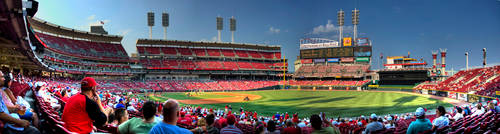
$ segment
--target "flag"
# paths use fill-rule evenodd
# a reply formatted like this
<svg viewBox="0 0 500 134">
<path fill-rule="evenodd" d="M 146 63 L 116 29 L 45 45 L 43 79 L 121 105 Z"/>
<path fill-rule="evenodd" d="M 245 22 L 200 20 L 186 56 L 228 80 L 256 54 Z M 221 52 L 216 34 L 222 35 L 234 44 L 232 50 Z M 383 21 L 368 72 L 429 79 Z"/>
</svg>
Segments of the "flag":
<svg viewBox="0 0 500 134">
<path fill-rule="evenodd" d="M 99 22 L 103 25 L 105 23 L 102 21 Z"/>
</svg>

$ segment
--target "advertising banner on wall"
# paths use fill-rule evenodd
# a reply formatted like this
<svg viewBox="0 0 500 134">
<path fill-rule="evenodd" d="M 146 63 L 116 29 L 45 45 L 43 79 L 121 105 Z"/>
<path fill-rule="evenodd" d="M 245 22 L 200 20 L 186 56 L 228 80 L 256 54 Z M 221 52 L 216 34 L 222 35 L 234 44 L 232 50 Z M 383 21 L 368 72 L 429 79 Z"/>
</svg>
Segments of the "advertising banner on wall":
<svg viewBox="0 0 500 134">
<path fill-rule="evenodd" d="M 314 59 L 314 62 L 317 63 L 325 62 L 325 59 Z"/>
<path fill-rule="evenodd" d="M 305 64 L 309 64 L 312 63 L 312 59 L 303 59 L 302 58 L 301 63 Z"/>
<path fill-rule="evenodd" d="M 354 58 L 350 57 L 346 58 L 341 58 L 341 62 L 354 62 Z"/>
<path fill-rule="evenodd" d="M 370 58 L 368 57 L 357 57 L 356 60 L 356 62 L 369 62 Z"/>
<path fill-rule="evenodd" d="M 464 101 L 468 101 L 468 97 L 467 94 L 457 93 L 457 99 L 460 100 Z"/>
<path fill-rule="evenodd" d="M 329 58 L 328 57 L 327 62 L 339 62 L 339 58 Z"/>
<path fill-rule="evenodd" d="M 352 46 L 352 38 L 350 37 L 344 37 L 343 40 L 343 46 Z"/>
<path fill-rule="evenodd" d="M 428 94 L 428 90 L 424 89 L 420 91 L 422 91 L 422 95 L 423 94 L 427 95 Z"/>
<path fill-rule="evenodd" d="M 448 92 L 448 98 L 457 99 L 457 93 L 453 92 Z"/>
<path fill-rule="evenodd" d="M 306 49 L 311 49 L 324 48 L 339 47 L 338 42 L 329 42 L 325 43 L 314 43 L 300 44 L 300 48 L 301 50 Z"/>
<path fill-rule="evenodd" d="M 368 38 L 358 38 L 357 41 L 357 45 L 360 46 L 366 46 L 370 45 L 369 42 Z"/>
</svg>

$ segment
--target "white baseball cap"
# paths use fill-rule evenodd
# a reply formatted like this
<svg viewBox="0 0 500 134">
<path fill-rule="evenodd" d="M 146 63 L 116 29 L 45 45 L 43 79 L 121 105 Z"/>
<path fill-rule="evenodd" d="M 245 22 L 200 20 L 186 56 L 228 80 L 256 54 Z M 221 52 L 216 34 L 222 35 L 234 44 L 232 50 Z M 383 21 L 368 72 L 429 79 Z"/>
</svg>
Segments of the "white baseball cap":
<svg viewBox="0 0 500 134">
<path fill-rule="evenodd" d="M 416 109 L 415 115 L 418 117 L 423 116 L 425 114 L 425 110 L 421 107 L 420 107 Z"/>
</svg>

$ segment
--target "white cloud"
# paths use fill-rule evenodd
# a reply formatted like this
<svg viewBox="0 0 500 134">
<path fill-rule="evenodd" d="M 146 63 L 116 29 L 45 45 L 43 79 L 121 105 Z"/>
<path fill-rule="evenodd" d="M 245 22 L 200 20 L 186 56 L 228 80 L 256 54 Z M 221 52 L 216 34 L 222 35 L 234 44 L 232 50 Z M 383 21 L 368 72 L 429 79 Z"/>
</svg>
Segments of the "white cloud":
<svg viewBox="0 0 500 134">
<path fill-rule="evenodd" d="M 201 39 L 200 41 L 207 42 L 216 42 L 217 41 L 217 37 L 215 36 L 214 36 L 209 40 L 208 40 L 205 38 Z"/>
<path fill-rule="evenodd" d="M 338 35 L 327 35 L 329 34 L 334 33 L 338 34 L 339 27 L 334 25 L 332 20 L 327 20 L 327 22 L 326 24 L 317 26 L 313 28 L 312 32 L 308 33 L 310 34 L 321 35 L 326 35 L 325 37 L 338 37 Z M 346 35 L 351 34 L 352 34 L 353 30 L 353 27 L 351 26 L 343 26 L 343 31 L 344 35 L 342 36 L 346 37 Z"/>
<path fill-rule="evenodd" d="M 133 30 L 129 29 L 124 29 L 126 30 L 120 30 L 118 33 L 118 35 L 124 36 L 131 32 Z"/>
<path fill-rule="evenodd" d="M 320 25 L 314 28 L 313 29 L 312 34 L 316 34 L 327 33 L 332 32 L 338 29 L 338 26 L 337 29 L 334 25 L 333 23 L 332 25 L 332 20 L 328 20 L 326 25 Z"/>
<path fill-rule="evenodd" d="M 86 19 L 90 21 L 91 21 L 95 19 L 96 15 L 95 14 L 90 16 Z"/>
<path fill-rule="evenodd" d="M 280 29 L 276 28 L 275 28 L 271 26 L 269 29 L 269 32 L 273 34 L 279 34 L 280 33 Z"/>
</svg>

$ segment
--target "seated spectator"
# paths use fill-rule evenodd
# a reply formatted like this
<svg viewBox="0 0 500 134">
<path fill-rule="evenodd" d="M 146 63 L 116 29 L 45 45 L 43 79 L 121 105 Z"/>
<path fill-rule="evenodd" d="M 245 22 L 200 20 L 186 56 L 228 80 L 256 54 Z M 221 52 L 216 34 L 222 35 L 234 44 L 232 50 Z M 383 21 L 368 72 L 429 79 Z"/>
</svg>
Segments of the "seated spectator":
<svg viewBox="0 0 500 134">
<path fill-rule="evenodd" d="M 462 108 L 458 107 L 456 107 L 456 112 L 457 112 L 453 118 L 453 120 L 457 121 L 458 120 L 462 118 L 463 118 L 463 113 Z"/>
<path fill-rule="evenodd" d="M 164 104 L 163 109 L 163 122 L 161 122 L 157 124 L 153 127 L 149 133 L 152 134 L 162 134 L 166 133 L 175 134 L 192 134 L 192 132 L 186 129 L 178 127 L 177 125 L 177 121 L 180 115 L 179 110 L 179 104 L 176 100 L 172 99 L 168 99 Z"/>
<path fill-rule="evenodd" d="M 192 121 L 193 122 L 190 116 L 184 116 L 187 114 L 184 112 L 180 112 L 180 118 L 179 118 L 177 123 L 180 124 L 188 125 L 192 125 Z"/>
<path fill-rule="evenodd" d="M 273 120 L 269 120 L 271 121 L 268 121 L 267 126 L 267 130 L 266 134 L 280 134 L 280 131 L 278 130 L 276 130 L 276 124 Z"/>
<path fill-rule="evenodd" d="M 433 120 L 432 126 L 433 124 L 432 130 L 435 131 L 438 129 L 449 125 L 449 119 L 445 116 L 446 112 L 444 107 L 442 106 L 438 106 L 436 110 L 436 114 L 437 118 Z"/>
<path fill-rule="evenodd" d="M 243 134 L 243 133 L 240 129 L 235 126 L 236 120 L 236 119 L 235 115 L 231 114 L 227 116 L 227 124 L 229 124 L 225 127 L 221 129 L 220 133 L 223 134 Z"/>
<path fill-rule="evenodd" d="M 206 133 L 211 134 L 219 134 L 219 129 L 215 127 L 214 126 L 215 118 L 214 114 L 209 114 L 208 116 L 207 114 L 206 121 L 207 125 L 206 129 Z"/>
<path fill-rule="evenodd" d="M 143 104 L 142 111 L 143 118 L 139 118 L 135 117 L 119 125 L 118 128 L 120 134 L 132 134 L 145 133 L 149 133 L 149 132 L 153 126 L 157 124 L 154 119 L 156 112 L 156 104 L 150 101 L 149 101 Z"/>
<path fill-rule="evenodd" d="M 0 92 L 2 99 L 7 107 L 8 108 L 10 109 L 23 110 L 22 108 L 25 107 L 18 104 L 15 103 L 17 103 L 17 99 L 15 100 L 11 99 L 14 97 L 8 97 L 11 95 L 13 96 L 12 93 L 9 88 L 11 87 L 12 82 L 13 82 L 11 78 L 6 76 L 5 79 L 4 84 L 2 88 L 4 89 L 0 91 Z M 26 110 L 22 115 L 18 113 L 18 115 L 21 119 L 25 119 L 31 121 L 34 126 L 38 128 L 38 123 L 39 123 L 37 114 L 35 113 L 33 109 L 30 108 L 27 112 Z M 8 95 L 9 93 L 10 91 L 10 95 Z"/>
<path fill-rule="evenodd" d="M 114 112 L 115 119 L 114 120 L 112 124 L 112 125 L 117 126 L 128 120 L 128 113 L 126 109 L 124 108 L 118 108 L 120 109 L 116 109 Z"/>
<path fill-rule="evenodd" d="M 407 134 L 417 134 L 421 132 L 422 132 L 433 129 L 432 128 L 432 125 L 430 121 L 430 120 L 425 118 L 425 110 L 422 108 L 420 107 L 416 109 L 415 115 L 417 119 L 410 124 L 407 130 Z"/>
<path fill-rule="evenodd" d="M 390 117 L 387 117 L 387 125 L 386 123 L 385 128 L 390 129 L 391 128 L 395 128 L 395 123 L 392 116 L 388 116 Z"/>
<path fill-rule="evenodd" d="M 255 134 L 265 134 L 266 131 L 265 130 L 264 124 L 262 122 L 258 121 L 259 122 L 256 122 L 254 129 L 255 130 Z"/>
<path fill-rule="evenodd" d="M 287 121 L 286 119 L 286 128 L 284 128 L 283 133 L 284 134 L 299 134 L 301 133 L 301 129 L 296 127 L 293 122 L 292 119 L 288 119 Z"/>
<path fill-rule="evenodd" d="M 498 101 L 496 100 L 492 100 L 492 102 L 495 108 L 495 112 L 498 113 L 500 113 L 500 106 L 498 106 Z"/>
<path fill-rule="evenodd" d="M 197 123 L 195 123 L 197 127 L 193 129 L 189 130 L 192 132 L 196 134 L 201 134 L 206 131 L 207 127 L 206 129 L 206 122 L 205 118 L 201 118 L 197 121 L 195 122 Z"/>
<path fill-rule="evenodd" d="M 21 120 L 17 114 L 11 114 L 11 112 L 17 112 L 17 109 L 10 109 L 5 105 L 4 101 L 0 99 L 0 120 L 6 123 L 4 130 L 2 133 L 7 134 L 15 134 L 13 133 L 20 134 L 40 134 L 40 132 L 35 127 L 31 126 L 29 121 L 22 119 Z M 2 87 L 5 82 L 4 74 L 0 71 L 0 87 L 1 85 Z"/>
<path fill-rule="evenodd" d="M 98 85 L 94 79 L 90 77 L 85 77 L 81 82 L 81 93 L 75 95 L 70 98 L 66 104 L 62 116 L 62 120 L 65 124 L 64 125 L 65 128 L 72 132 L 81 133 L 91 133 L 93 128 L 93 124 L 98 126 L 102 126 L 106 124 L 109 113 L 110 113 L 112 109 L 104 109 L 102 103 L 101 105 L 101 100 L 97 94 L 97 85 Z"/>
<path fill-rule="evenodd" d="M 483 108 L 481 103 L 477 103 L 479 104 L 476 104 L 476 109 L 475 110 L 472 114 L 472 116 L 482 115 L 482 114 L 486 112 L 487 111 Z"/>
<path fill-rule="evenodd" d="M 371 114 L 370 119 L 370 123 L 367 125 L 364 133 L 369 134 L 375 131 L 383 130 L 384 129 L 384 125 L 380 122 L 379 123 L 378 118 L 376 114 Z"/>
<path fill-rule="evenodd" d="M 325 120 L 322 120 L 319 115 L 315 114 L 311 116 L 310 120 L 311 126 L 314 130 L 311 134 L 340 134 L 340 132 L 338 128 L 334 126 L 329 122 L 328 122 L 325 117 Z M 329 126 L 325 127 L 322 127 L 323 123 L 327 124 Z"/>
</svg>

